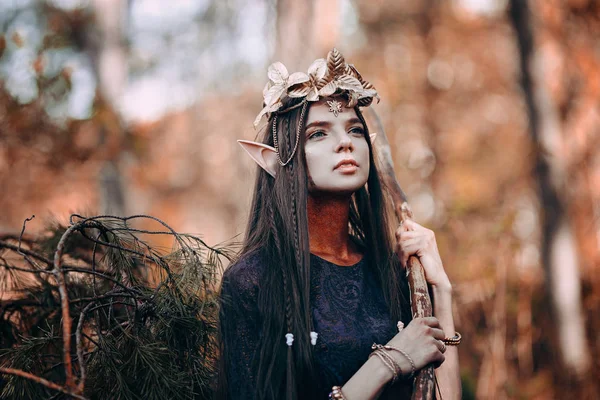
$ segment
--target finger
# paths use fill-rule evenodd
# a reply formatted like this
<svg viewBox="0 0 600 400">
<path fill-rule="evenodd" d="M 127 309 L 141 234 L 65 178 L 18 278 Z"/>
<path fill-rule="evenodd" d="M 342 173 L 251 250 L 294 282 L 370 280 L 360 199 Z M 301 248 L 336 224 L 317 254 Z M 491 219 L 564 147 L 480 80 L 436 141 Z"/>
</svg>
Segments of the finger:
<svg viewBox="0 0 600 400">
<path fill-rule="evenodd" d="M 395 232 L 396 237 L 399 238 L 400 236 L 403 232 L 407 232 L 408 230 L 405 224 L 400 224 L 402 225 L 399 225 Z"/>
<path fill-rule="evenodd" d="M 420 242 L 416 241 L 417 242 L 412 242 L 399 244 L 399 247 L 402 253 L 409 257 L 412 255 L 416 255 L 423 247 Z"/>
<path fill-rule="evenodd" d="M 435 344 L 438 349 L 442 354 L 445 353 L 446 349 L 446 347 L 445 343 L 441 340 L 435 340 Z"/>
<path fill-rule="evenodd" d="M 439 341 L 444 339 L 445 338 L 445 334 L 443 330 L 439 328 L 432 328 L 432 337 L 437 340 Z"/>
<path fill-rule="evenodd" d="M 423 237 L 425 233 L 414 231 L 400 231 L 396 233 L 396 238 L 399 240 L 403 240 L 411 238 L 419 237 Z"/>
<path fill-rule="evenodd" d="M 410 246 L 413 246 L 422 243 L 422 239 L 418 237 L 412 237 L 414 238 L 409 238 L 403 239 L 399 241 L 399 245 L 404 249 Z"/>
<path fill-rule="evenodd" d="M 441 328 L 440 325 L 439 320 L 435 317 L 424 317 L 420 318 L 417 318 L 417 320 L 419 320 L 424 324 L 433 328 Z"/>
<path fill-rule="evenodd" d="M 407 232 L 403 232 L 398 236 L 396 238 L 398 243 L 399 242 L 404 242 L 410 240 L 418 240 L 423 243 L 424 246 L 428 244 L 431 239 L 431 236 L 426 232 L 409 231 Z"/>
<path fill-rule="evenodd" d="M 419 230 L 417 229 L 422 228 L 422 226 L 410 219 L 406 219 L 403 225 L 405 226 L 408 231 Z"/>
<path fill-rule="evenodd" d="M 400 249 L 398 253 L 401 265 L 403 268 L 406 267 L 408 261 L 409 255 L 404 252 Z"/>
</svg>

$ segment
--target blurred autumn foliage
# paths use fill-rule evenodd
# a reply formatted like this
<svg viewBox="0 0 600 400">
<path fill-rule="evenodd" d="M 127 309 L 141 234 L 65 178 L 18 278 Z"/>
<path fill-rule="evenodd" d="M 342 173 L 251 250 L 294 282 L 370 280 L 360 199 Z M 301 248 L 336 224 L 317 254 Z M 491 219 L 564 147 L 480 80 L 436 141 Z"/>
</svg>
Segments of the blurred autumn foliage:
<svg viewBox="0 0 600 400">
<path fill-rule="evenodd" d="M 235 140 L 255 138 L 251 123 L 258 112 L 268 63 L 279 59 L 292 71 L 304 71 L 313 59 L 324 56 L 334 44 L 377 88 L 383 101 L 376 106 L 392 145 L 398 178 L 408 195 L 417 220 L 435 230 L 445 266 L 455 286 L 455 316 L 464 338 L 460 351 L 465 398 L 504 399 L 596 398 L 600 373 L 600 191 L 600 4 L 591 0 L 456 0 L 448 1 L 340 0 L 225 2 L 201 0 L 190 25 L 198 26 L 196 53 L 187 54 L 202 60 L 196 70 L 177 76 L 198 92 L 192 102 L 138 119 L 127 116 L 128 110 L 148 107 L 143 96 L 155 95 L 167 104 L 180 96 L 168 91 L 148 92 L 127 106 L 103 87 L 101 49 L 110 29 L 97 23 L 93 1 L 76 8 L 60 7 L 53 2 L 24 2 L 24 7 L 2 14 L 3 34 L 0 38 L 0 231 L 18 234 L 24 218 L 34 215 L 64 219 L 71 211 L 108 209 L 117 190 L 127 214 L 152 214 L 166 221 L 178 231 L 199 234 L 209 243 L 218 243 L 243 232 L 255 167 L 235 145 Z M 56 112 L 55 106 L 73 93 L 77 68 L 67 63 L 50 68 L 49 50 L 72 50 L 88 62 L 95 80 L 88 113 Z M 36 94 L 25 100 L 15 92 L 9 64 L 34 35 L 15 22 L 25 12 L 34 12 L 42 40 L 32 51 L 31 68 Z M 116 41 L 127 81 L 170 60 L 166 56 L 136 49 L 132 37 L 150 32 L 128 29 L 125 16 Z M 113 1 L 131 21 L 137 6 L 165 11 L 162 3 L 148 0 Z M 178 48 L 180 32 L 174 29 L 161 33 L 167 47 Z M 250 42 L 240 42 L 255 21 L 269 21 Z M 30 234 L 41 228 L 42 217 L 27 225 Z M 248 54 L 265 54 L 263 60 L 250 62 Z M 127 82 L 121 83 L 121 99 L 127 97 Z M 106 182 L 118 181 L 113 191 Z"/>
</svg>

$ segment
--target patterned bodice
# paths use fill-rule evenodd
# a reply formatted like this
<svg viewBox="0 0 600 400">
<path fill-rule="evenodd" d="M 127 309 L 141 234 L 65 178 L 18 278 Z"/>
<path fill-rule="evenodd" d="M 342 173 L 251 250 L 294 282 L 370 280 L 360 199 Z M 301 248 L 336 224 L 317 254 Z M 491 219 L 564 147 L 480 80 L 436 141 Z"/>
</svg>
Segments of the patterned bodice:
<svg viewBox="0 0 600 400">
<path fill-rule="evenodd" d="M 386 343 L 397 333 L 396 322 L 391 319 L 380 288 L 374 275 L 370 269 L 367 256 L 353 266 L 339 266 L 311 254 L 311 288 L 310 297 L 313 328 L 319 335 L 314 351 L 318 382 L 313 382 L 324 400 L 333 385 L 343 385 L 367 361 L 373 343 Z M 222 296 L 232 299 L 222 306 L 221 318 L 224 346 L 238 356 L 227 361 L 227 376 L 230 399 L 251 399 L 256 371 L 252 371 L 252 358 L 256 349 L 261 328 L 256 302 L 260 279 L 260 271 L 263 266 L 258 255 L 252 255 L 241 260 L 227 270 L 223 279 Z M 393 388 L 398 399 L 398 391 L 404 392 L 411 389 L 400 383 Z"/>
</svg>

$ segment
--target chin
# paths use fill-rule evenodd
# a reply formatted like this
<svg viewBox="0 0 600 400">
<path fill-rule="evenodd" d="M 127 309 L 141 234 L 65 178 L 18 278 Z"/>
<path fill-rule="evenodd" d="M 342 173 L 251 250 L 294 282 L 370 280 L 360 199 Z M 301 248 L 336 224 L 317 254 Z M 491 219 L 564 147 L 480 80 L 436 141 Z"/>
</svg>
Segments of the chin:
<svg viewBox="0 0 600 400">
<path fill-rule="evenodd" d="M 360 189 L 365 186 L 365 183 L 361 184 L 354 185 L 332 186 L 314 186 L 309 188 L 309 193 L 312 195 L 331 195 L 350 196 Z"/>
<path fill-rule="evenodd" d="M 311 177 L 309 180 L 309 186 L 308 190 L 311 195 L 351 195 L 366 185 L 369 176 L 355 176 L 348 176 L 342 177 L 336 176 L 329 179 L 324 177 L 323 177 L 315 182 Z"/>
</svg>

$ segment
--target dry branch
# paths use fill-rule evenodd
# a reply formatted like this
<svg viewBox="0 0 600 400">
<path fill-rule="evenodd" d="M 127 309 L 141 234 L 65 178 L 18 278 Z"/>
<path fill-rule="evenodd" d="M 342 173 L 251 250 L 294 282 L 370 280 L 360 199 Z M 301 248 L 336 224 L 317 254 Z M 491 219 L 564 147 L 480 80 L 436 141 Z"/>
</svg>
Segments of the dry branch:
<svg viewBox="0 0 600 400">
<path fill-rule="evenodd" d="M 72 367 L 71 354 L 71 342 L 72 320 L 70 314 L 68 294 L 66 284 L 66 278 L 61 265 L 61 257 L 68 237 L 76 230 L 80 227 L 80 224 L 76 224 L 69 227 L 62 236 L 58 244 L 54 257 L 54 265 L 53 274 L 57 282 L 61 301 L 63 336 L 63 356 L 66 379 L 65 386 L 70 389 L 81 393 L 80 389 L 76 386 Z"/>
<path fill-rule="evenodd" d="M 86 398 L 78 394 L 71 391 L 67 388 L 61 386 L 57 384 L 35 375 L 18 369 L 0 367 L 0 374 L 6 374 L 13 375 L 27 379 L 31 380 L 48 388 L 64 393 L 73 397 L 77 399 L 86 400 Z"/>
</svg>

